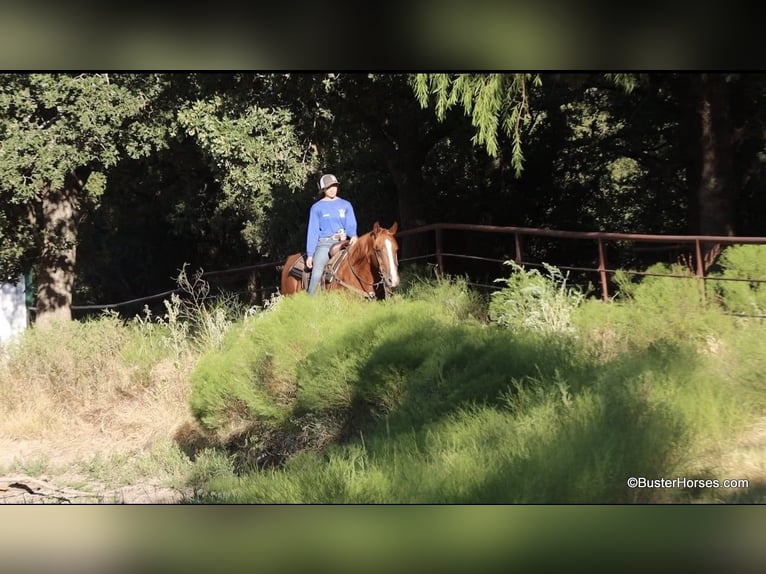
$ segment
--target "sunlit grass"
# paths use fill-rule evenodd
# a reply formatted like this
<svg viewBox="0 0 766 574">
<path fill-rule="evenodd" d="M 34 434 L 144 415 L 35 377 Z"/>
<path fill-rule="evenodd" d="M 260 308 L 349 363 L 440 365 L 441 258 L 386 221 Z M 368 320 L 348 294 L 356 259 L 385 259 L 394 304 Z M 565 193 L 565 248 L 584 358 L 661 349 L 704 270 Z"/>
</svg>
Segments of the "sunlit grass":
<svg viewBox="0 0 766 574">
<path fill-rule="evenodd" d="M 537 314 L 534 329 L 517 320 L 491 321 L 482 301 L 459 280 L 413 279 L 390 301 L 370 303 L 340 293 L 276 298 L 267 309 L 228 320 L 238 312 L 209 315 L 215 327 L 195 333 L 175 321 L 146 318 L 125 322 L 110 315 L 44 332 L 31 329 L 0 363 L 0 438 L 82 441 L 67 470 L 109 487 L 154 482 L 195 493 L 189 503 L 521 503 L 763 502 L 766 468 L 762 422 L 766 410 L 764 322 L 730 317 L 714 306 L 702 304 L 695 282 L 665 290 L 660 281 L 634 286 L 613 302 L 570 300 L 566 330 L 541 328 L 545 314 Z M 706 479 L 751 478 L 751 488 L 728 492 L 708 489 L 630 489 L 625 482 L 629 477 Z M 33 475 L 68 472 L 55 457 L 43 455 L 5 463 L 5 470 Z M 110 444 L 115 448 L 89 451 L 88 437 Z"/>
<path fill-rule="evenodd" d="M 722 352 L 736 338 L 758 344 L 730 324 L 731 319 L 713 309 L 699 309 L 713 324 L 678 313 L 662 330 L 625 332 L 667 317 L 675 296 L 694 306 L 698 294 L 683 287 L 670 291 L 653 316 L 645 299 L 655 302 L 663 293 L 655 289 L 611 305 L 586 303 L 573 318 L 574 334 L 548 336 L 471 321 L 474 314 L 429 304 L 428 289 L 414 290 L 395 305 L 336 317 L 337 330 L 328 325 L 327 336 L 307 348 L 298 379 L 294 408 L 308 410 L 344 410 L 346 415 L 344 440 L 318 451 L 294 452 L 281 467 L 216 478 L 208 485 L 216 501 L 290 503 L 598 503 L 715 501 L 718 494 L 691 489 L 630 489 L 625 485 L 629 477 L 706 479 L 726 475 L 722 455 L 735 447 L 733 440 L 764 412 L 754 403 L 743 410 L 741 400 L 755 389 L 739 381 L 760 380 L 751 369 L 760 367 L 762 353 L 732 356 Z M 284 324 L 296 321 L 287 305 L 280 310 Z M 440 283 L 441 292 L 461 287 Z M 737 370 L 727 369 L 726 362 L 736 360 Z M 616 334 L 604 341 L 610 329 Z"/>
</svg>

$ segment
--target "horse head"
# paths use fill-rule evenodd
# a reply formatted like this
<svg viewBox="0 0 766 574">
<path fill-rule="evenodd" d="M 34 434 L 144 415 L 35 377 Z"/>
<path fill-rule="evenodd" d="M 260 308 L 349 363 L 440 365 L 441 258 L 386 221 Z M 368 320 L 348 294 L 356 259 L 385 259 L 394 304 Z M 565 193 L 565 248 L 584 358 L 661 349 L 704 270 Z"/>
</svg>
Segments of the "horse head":
<svg viewBox="0 0 766 574">
<path fill-rule="evenodd" d="M 399 247 L 395 237 L 398 226 L 397 221 L 389 228 L 383 227 L 376 221 L 371 232 L 372 246 L 378 266 L 380 275 L 386 289 L 390 289 L 395 287 L 399 284 L 398 263 L 398 253 Z"/>
</svg>

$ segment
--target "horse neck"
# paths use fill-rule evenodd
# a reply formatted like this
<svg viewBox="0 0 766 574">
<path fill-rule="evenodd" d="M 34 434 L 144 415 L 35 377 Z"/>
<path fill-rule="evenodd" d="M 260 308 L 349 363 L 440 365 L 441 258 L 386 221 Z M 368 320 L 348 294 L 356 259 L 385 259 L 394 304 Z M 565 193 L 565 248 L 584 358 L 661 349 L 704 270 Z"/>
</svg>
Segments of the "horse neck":
<svg viewBox="0 0 766 574">
<path fill-rule="evenodd" d="M 373 261 L 373 257 L 374 251 L 372 235 L 368 233 L 359 237 L 357 241 L 349 248 L 349 260 L 353 263 L 360 263 L 364 261 Z"/>
<path fill-rule="evenodd" d="M 349 247 L 348 256 L 348 263 L 354 274 L 360 276 L 364 281 L 374 282 L 376 279 L 376 272 L 379 267 L 378 261 L 374 254 L 374 250 L 373 239 L 371 233 L 366 233 L 358 238 L 356 242 Z"/>
</svg>

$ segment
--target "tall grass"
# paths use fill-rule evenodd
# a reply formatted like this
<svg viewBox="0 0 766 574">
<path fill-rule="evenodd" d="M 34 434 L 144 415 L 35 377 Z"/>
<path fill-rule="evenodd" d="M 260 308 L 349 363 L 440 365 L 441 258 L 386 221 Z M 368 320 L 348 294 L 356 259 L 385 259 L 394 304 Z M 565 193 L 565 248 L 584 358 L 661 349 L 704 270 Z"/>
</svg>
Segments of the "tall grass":
<svg viewBox="0 0 766 574">
<path fill-rule="evenodd" d="M 182 294 L 165 301 L 167 314 L 156 318 L 148 313 L 125 320 L 112 311 L 85 320 L 54 324 L 42 330 L 32 326 L 12 344 L 0 348 L 0 438 L 8 444 L 18 441 L 32 445 L 48 445 L 50 452 L 45 455 L 45 469 L 50 472 L 80 471 L 90 475 L 94 480 L 120 480 L 128 484 L 154 472 L 167 476 L 178 484 L 182 466 L 192 464 L 176 440 L 193 419 L 189 406 L 190 376 L 202 351 L 219 346 L 230 326 L 243 321 L 247 310 L 224 297 L 211 302 L 207 299 L 206 286 L 197 273 L 189 279 L 182 269 L 178 279 Z M 12 471 L 35 471 L 29 460 L 0 458 L 0 468 Z"/>
<path fill-rule="evenodd" d="M 677 501 L 694 500 L 695 493 L 680 491 L 672 492 L 632 491 L 625 486 L 628 477 L 710 476 L 706 455 L 735 429 L 738 413 L 718 384 L 692 368 L 681 350 L 664 349 L 665 359 L 652 354 L 612 364 L 591 382 L 568 380 L 561 374 L 510 380 L 496 402 L 468 403 L 424 424 L 410 418 L 411 427 L 394 429 L 386 419 L 342 445 L 331 448 L 320 454 L 306 452 L 287 462 L 284 469 L 219 479 L 209 486 L 219 494 L 219 502 L 384 503 L 601 503 Z M 663 374 L 662 360 L 678 364 L 671 374 Z"/>
<path fill-rule="evenodd" d="M 106 480 L 138 480 L 158 468 L 196 490 L 194 502 L 273 503 L 509 503 L 758 502 L 766 484 L 765 462 L 736 446 L 766 411 L 764 322 L 727 316 L 725 304 L 703 300 L 697 278 L 622 280 L 621 294 L 609 303 L 589 300 L 567 287 L 559 271 L 551 267 L 547 276 L 516 269 L 495 298 L 481 299 L 461 279 L 411 276 L 391 300 L 367 303 L 343 291 L 275 298 L 267 308 L 253 312 L 220 300 L 217 307 L 194 297 L 168 299 L 164 317 L 142 316 L 126 322 L 113 315 L 59 326 L 56 331 L 29 330 L 0 362 L 0 436 L 11 437 L 98 435 L 115 441 L 133 437 L 133 445 L 155 443 L 129 467 L 127 458 L 85 458 L 81 468 Z M 755 487 L 748 492 L 703 489 L 629 489 L 625 482 L 630 478 L 751 478 Z M 185 453 L 165 449 L 170 436 Z M 188 288 L 205 288 L 192 276 Z M 36 464 L 50 468 L 54 461 L 41 459 Z"/>
<path fill-rule="evenodd" d="M 207 387 L 227 388 L 229 400 L 237 395 L 227 376 L 215 375 L 233 357 L 242 381 L 257 389 L 248 396 L 255 402 L 277 403 L 269 387 L 274 379 L 288 381 L 291 391 L 280 405 L 281 417 L 268 420 L 271 436 L 279 428 L 282 438 L 301 431 L 293 422 L 310 413 L 320 420 L 331 413 L 322 429 L 332 440 L 314 444 L 305 436 L 298 448 L 284 450 L 279 466 L 218 477 L 208 485 L 217 502 L 461 502 L 512 503 L 539 502 L 657 502 L 718 501 L 727 493 L 687 489 L 629 489 L 626 484 L 628 477 L 708 478 L 726 475 L 722 455 L 734 446 L 732 442 L 763 410 L 755 400 L 743 409 L 742 400 L 751 393 L 763 397 L 756 384 L 762 359 L 729 350 L 732 337 L 742 338 L 751 326 L 735 328 L 731 318 L 701 300 L 697 282 L 682 280 L 668 288 L 650 278 L 613 303 L 587 302 L 576 296 L 567 298 L 566 324 L 534 307 L 555 308 L 545 297 L 567 295 L 560 284 L 539 290 L 512 313 L 527 312 L 533 322 L 511 315 L 508 306 L 489 323 L 479 321 L 474 299 L 465 295 L 460 280 L 415 283 L 397 299 L 378 305 L 363 304 L 333 295 L 318 298 L 296 297 L 281 302 L 278 312 L 254 322 L 231 344 L 226 361 L 206 357 L 212 366 L 194 380 L 200 397 Z M 232 412 L 199 402 L 199 417 L 214 411 L 224 421 Z M 276 359 L 287 346 L 297 351 L 275 369 Z M 496 301 L 512 301 L 515 293 L 503 293 Z M 265 436 L 264 429 L 251 426 L 251 432 Z M 269 356 L 269 369 L 263 369 L 262 356 Z M 254 406 L 243 419 L 258 416 Z M 277 446 L 262 441 L 264 451 Z M 737 360 L 737 371 L 726 368 Z"/>
</svg>

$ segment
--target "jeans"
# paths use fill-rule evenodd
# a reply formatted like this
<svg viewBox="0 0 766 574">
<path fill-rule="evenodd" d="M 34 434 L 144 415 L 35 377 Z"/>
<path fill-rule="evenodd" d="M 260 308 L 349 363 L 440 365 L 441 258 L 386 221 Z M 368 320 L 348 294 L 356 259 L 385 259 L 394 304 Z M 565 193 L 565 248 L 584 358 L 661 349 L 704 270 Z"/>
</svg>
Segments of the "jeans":
<svg viewBox="0 0 766 574">
<path fill-rule="evenodd" d="M 313 255 L 313 266 L 311 271 L 311 275 L 307 291 L 308 295 L 313 295 L 316 291 L 323 277 L 325 268 L 329 260 L 329 253 L 330 247 L 337 241 L 329 237 L 318 239 L 317 246 Z"/>
</svg>

